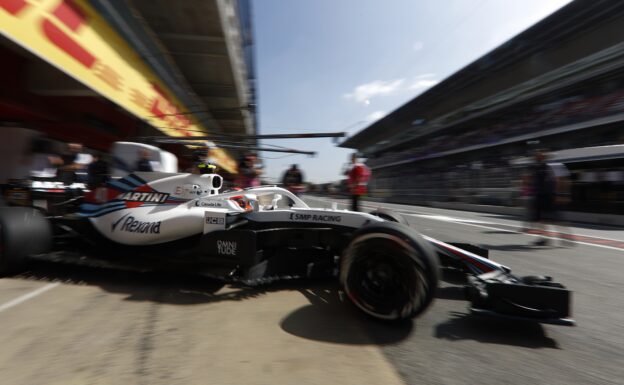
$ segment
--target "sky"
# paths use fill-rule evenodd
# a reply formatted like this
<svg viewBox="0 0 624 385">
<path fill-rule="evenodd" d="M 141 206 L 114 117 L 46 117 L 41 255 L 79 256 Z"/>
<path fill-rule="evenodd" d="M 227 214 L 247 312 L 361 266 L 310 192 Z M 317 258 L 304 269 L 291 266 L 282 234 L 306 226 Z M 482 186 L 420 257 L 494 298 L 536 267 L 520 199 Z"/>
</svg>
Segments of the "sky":
<svg viewBox="0 0 624 385">
<path fill-rule="evenodd" d="M 568 0 L 257 0 L 252 2 L 254 30 L 259 134 L 346 131 L 352 135 L 369 125 L 566 4 Z M 302 170 L 307 181 L 318 183 L 338 180 L 352 150 L 339 148 L 329 139 L 300 139 L 296 140 L 266 140 L 261 143 L 318 152 L 315 157 L 262 152 L 266 178 L 276 182 L 290 165 L 296 163 Z"/>
</svg>

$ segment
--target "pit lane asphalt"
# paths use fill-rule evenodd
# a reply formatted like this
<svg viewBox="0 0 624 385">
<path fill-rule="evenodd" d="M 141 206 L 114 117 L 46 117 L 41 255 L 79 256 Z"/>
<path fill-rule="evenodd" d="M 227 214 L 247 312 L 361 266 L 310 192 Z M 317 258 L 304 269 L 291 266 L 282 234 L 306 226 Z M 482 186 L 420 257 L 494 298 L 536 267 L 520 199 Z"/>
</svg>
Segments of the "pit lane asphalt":
<svg viewBox="0 0 624 385">
<path fill-rule="evenodd" d="M 469 316 L 460 291 L 454 286 L 443 284 L 431 309 L 414 322 L 410 335 L 398 342 L 380 347 L 407 384 L 624 384 L 624 297 L 621 292 L 624 281 L 624 250 L 605 247 L 599 242 L 595 244 L 577 243 L 563 247 L 556 244 L 548 247 L 531 246 L 537 237 L 520 233 L 522 222 L 506 216 L 400 205 L 365 202 L 367 210 L 380 206 L 392 208 L 405 214 L 410 224 L 424 234 L 443 240 L 472 243 L 489 248 L 491 259 L 509 266 L 516 275 L 542 274 L 551 276 L 574 291 L 573 304 L 573 315 L 578 324 L 574 327 L 553 326 Z M 576 235 L 624 241 L 624 229 L 575 224 L 569 229 Z M 326 205 L 327 200 L 312 199 L 311 204 Z"/>
<path fill-rule="evenodd" d="M 535 237 L 515 232 L 522 223 L 504 216 L 396 205 L 382 205 L 403 211 L 412 225 L 425 234 L 444 240 L 475 243 L 490 248 L 492 259 L 511 267 L 515 274 L 548 274 L 574 290 L 574 327 L 547 326 L 468 316 L 460 288 L 444 283 L 431 309 L 416 321 L 392 326 L 368 320 L 341 300 L 333 285 L 326 283 L 284 283 L 263 288 L 227 287 L 195 277 L 163 274 L 142 274 L 40 263 L 23 275 L 0 279 L 0 384 L 13 384 L 400 384 L 623 384 L 624 371 L 624 301 L 621 294 L 624 271 L 624 250 L 580 243 L 572 247 L 530 247 Z M 573 226 L 574 234 L 623 240 L 624 230 Z M 312 206 L 328 206 L 328 199 L 308 198 Z M 370 209 L 380 204 L 366 203 Z"/>
</svg>

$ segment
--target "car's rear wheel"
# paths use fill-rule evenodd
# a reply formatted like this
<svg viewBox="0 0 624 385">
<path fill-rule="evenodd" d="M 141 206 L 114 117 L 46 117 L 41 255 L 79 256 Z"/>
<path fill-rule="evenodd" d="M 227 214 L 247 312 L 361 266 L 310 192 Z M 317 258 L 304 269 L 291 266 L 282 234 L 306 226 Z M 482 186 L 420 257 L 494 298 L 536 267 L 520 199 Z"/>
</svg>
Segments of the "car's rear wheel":
<svg viewBox="0 0 624 385">
<path fill-rule="evenodd" d="M 25 269 L 30 255 L 42 253 L 48 250 L 51 244 L 52 234 L 50 224 L 47 219 L 43 217 L 39 211 L 31 208 L 15 207 L 0 207 L 0 276 L 8 275 L 17 273 Z"/>
<path fill-rule="evenodd" d="M 343 254 L 341 261 L 340 279 L 344 290 L 350 300 L 361 310 L 375 318 L 386 320 L 411 319 L 424 311 L 433 300 L 438 281 L 438 264 L 436 255 L 418 233 L 411 229 L 396 223 L 380 223 L 363 228 L 357 232 Z"/>
</svg>

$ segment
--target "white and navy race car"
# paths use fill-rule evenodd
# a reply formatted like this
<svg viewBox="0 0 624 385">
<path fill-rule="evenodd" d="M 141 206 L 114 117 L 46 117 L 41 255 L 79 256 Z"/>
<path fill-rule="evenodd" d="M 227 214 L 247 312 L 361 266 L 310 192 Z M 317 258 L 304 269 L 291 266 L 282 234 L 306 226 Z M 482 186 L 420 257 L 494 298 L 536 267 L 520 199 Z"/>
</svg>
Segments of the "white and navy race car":
<svg viewBox="0 0 624 385">
<path fill-rule="evenodd" d="M 441 271 L 456 271 L 466 276 L 466 294 L 474 312 L 525 318 L 541 322 L 569 324 L 571 292 L 548 277 L 514 277 L 508 268 L 487 259 L 487 251 L 471 245 L 450 244 L 421 235 L 407 224 L 399 214 L 383 210 L 367 213 L 325 208 L 312 208 L 288 190 L 273 186 L 221 192 L 222 178 L 216 174 L 173 174 L 152 172 L 131 174 L 88 192 L 77 212 L 55 217 L 46 217 L 37 210 L 20 207 L 0 207 L 0 274 L 8 274 L 23 269 L 27 261 L 33 258 L 138 269 L 186 270 L 227 281 L 250 285 L 266 284 L 275 280 L 326 277 L 336 277 L 348 299 L 362 311 L 376 318 L 387 320 L 410 319 L 425 311 L 433 300 Z"/>
</svg>

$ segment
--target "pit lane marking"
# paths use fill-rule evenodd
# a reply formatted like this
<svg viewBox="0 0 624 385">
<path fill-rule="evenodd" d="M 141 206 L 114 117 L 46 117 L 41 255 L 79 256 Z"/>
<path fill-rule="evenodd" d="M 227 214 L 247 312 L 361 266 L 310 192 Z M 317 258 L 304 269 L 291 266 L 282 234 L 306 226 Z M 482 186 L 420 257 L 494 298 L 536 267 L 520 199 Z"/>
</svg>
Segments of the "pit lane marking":
<svg viewBox="0 0 624 385">
<path fill-rule="evenodd" d="M 4 311 L 20 304 L 31 299 L 40 295 L 60 285 L 60 282 L 51 283 L 18 297 L 10 301 L 0 305 L 0 312 Z"/>
<path fill-rule="evenodd" d="M 428 214 L 416 214 L 412 212 L 408 212 L 408 215 L 415 215 L 426 218 L 443 221 L 454 222 L 470 223 L 483 224 L 492 224 L 492 222 L 462 218 L 445 216 L 446 215 Z"/>
<path fill-rule="evenodd" d="M 486 225 L 493 225 L 517 228 L 522 228 L 523 226 L 482 221 L 463 218 L 451 217 L 443 215 L 418 213 L 417 211 L 408 209 L 392 209 L 403 214 L 421 218 L 460 224 L 475 227 L 506 232 L 516 234 L 521 234 L 534 237 L 542 237 L 554 240 L 564 240 L 569 242 L 619 251 L 624 251 L 624 241 L 607 238 L 591 236 L 580 234 L 574 234 L 562 233 L 560 237 L 551 232 L 546 232 L 534 234 L 521 232 L 522 231 L 512 230 Z M 375 209 L 383 207 L 382 205 L 372 205 L 369 203 L 360 206 L 371 209 Z M 619 246 L 612 246 L 601 244 L 605 242 L 610 243 L 617 243 Z M 329 202 L 325 199 L 313 198 L 314 200 Z M 347 205 L 347 203 L 339 203 L 337 204 Z"/>
<path fill-rule="evenodd" d="M 535 234 L 525 233 L 518 231 L 472 223 L 463 221 L 445 220 L 447 219 L 433 218 L 429 215 L 415 214 L 407 214 L 407 215 L 429 219 L 444 221 L 469 226 L 512 233 L 536 237 L 541 237 L 553 240 L 563 240 L 574 243 L 620 251 L 620 252 L 624 251 L 624 244 L 623 247 L 603 245 L 604 244 L 586 242 L 574 239 L 570 239 L 570 237 L 550 236 L 546 234 L 552 234 L 550 231 L 543 234 Z M 612 242 L 612 240 L 602 238 L 585 236 L 583 235 L 573 235 L 564 233 L 563 235 L 568 235 L 588 239 L 594 238 L 598 243 L 600 240 Z M 519 227 L 521 226 L 505 225 L 497 223 L 490 223 L 495 225 L 506 226 Z"/>
</svg>

